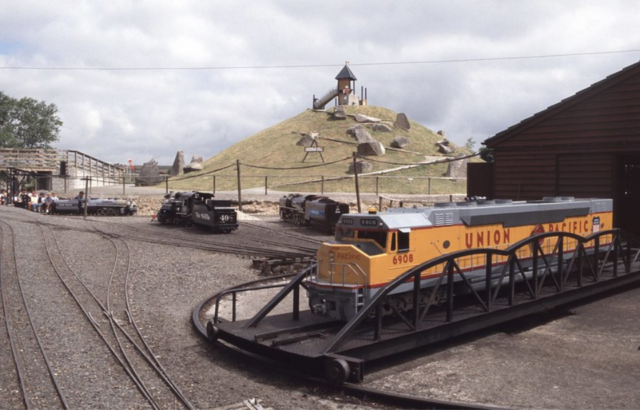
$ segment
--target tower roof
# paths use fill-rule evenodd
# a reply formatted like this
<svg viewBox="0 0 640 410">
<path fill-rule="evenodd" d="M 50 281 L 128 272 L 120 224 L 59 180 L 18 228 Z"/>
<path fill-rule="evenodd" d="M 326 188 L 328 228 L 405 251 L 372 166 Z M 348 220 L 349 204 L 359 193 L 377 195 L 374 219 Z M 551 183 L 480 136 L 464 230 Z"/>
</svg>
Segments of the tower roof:
<svg viewBox="0 0 640 410">
<path fill-rule="evenodd" d="M 345 79 L 354 80 L 358 80 L 346 64 L 345 65 L 335 78 L 337 80 Z"/>
</svg>

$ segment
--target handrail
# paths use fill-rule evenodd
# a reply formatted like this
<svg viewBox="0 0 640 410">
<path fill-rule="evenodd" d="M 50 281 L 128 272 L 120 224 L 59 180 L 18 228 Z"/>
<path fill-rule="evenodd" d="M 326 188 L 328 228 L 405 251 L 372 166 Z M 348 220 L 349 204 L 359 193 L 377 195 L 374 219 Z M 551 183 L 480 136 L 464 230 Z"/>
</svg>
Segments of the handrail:
<svg viewBox="0 0 640 410">
<path fill-rule="evenodd" d="M 509 305 L 513 304 L 514 287 L 516 279 L 516 265 L 525 282 L 532 280 L 539 291 L 538 284 L 543 282 L 552 267 L 554 253 L 557 257 L 555 265 L 559 279 L 556 283 L 558 292 L 562 291 L 563 281 L 567 281 L 569 269 L 563 274 L 562 265 L 568 261 L 568 267 L 572 266 L 577 255 L 589 256 L 583 244 L 595 241 L 596 247 L 593 254 L 598 255 L 598 248 L 601 237 L 612 235 L 604 259 L 595 261 L 601 263 L 599 272 L 601 273 L 604 265 L 609 262 L 609 257 L 613 252 L 613 275 L 617 276 L 617 261 L 622 256 L 625 269 L 628 274 L 631 268 L 630 240 L 639 240 L 632 235 L 624 233 L 627 238 L 627 251 L 622 253 L 622 244 L 620 237 L 623 233 L 618 229 L 595 233 L 586 237 L 566 232 L 549 232 L 531 236 L 516 243 L 504 250 L 486 248 L 466 250 L 444 255 L 428 261 L 411 269 L 399 276 L 378 292 L 372 298 L 325 346 L 322 352 L 326 354 L 335 352 L 346 339 L 373 311 L 376 316 L 374 323 L 376 336 L 380 334 L 380 307 L 390 293 L 399 286 L 412 280 L 414 296 L 419 293 L 421 276 L 423 272 L 438 265 L 444 265 L 430 298 L 421 313 L 419 306 L 414 309 L 413 324 L 415 329 L 419 320 L 423 320 L 426 312 L 433 303 L 433 298 L 442 282 L 447 279 L 447 321 L 453 321 L 453 297 L 454 273 L 457 273 L 486 310 L 490 310 L 508 272 L 509 282 Z M 485 266 L 487 289 L 486 301 L 482 301 L 481 297 L 472 287 L 464 273 L 456 263 L 456 259 L 480 254 L 485 255 Z M 526 278 L 516 251 L 529 246 L 533 246 L 532 258 L 533 266 L 531 279 Z M 553 237 L 558 238 L 558 244 L 548 260 L 540 248 L 540 240 Z M 493 286 L 494 274 L 492 259 L 494 255 L 507 256 L 507 261 L 504 265 L 497 283 Z M 566 237 L 578 241 L 571 260 L 563 260 L 563 244 Z M 538 274 L 540 258 L 545 268 L 541 279 Z M 580 272 L 578 276 L 578 286 L 582 286 L 581 279 L 584 265 L 580 262 Z M 533 299 L 538 299 L 538 292 L 529 287 Z M 592 271 L 595 283 L 602 277 L 597 273 Z M 633 261 L 640 255 L 639 249 Z"/>
<path fill-rule="evenodd" d="M 290 292 L 294 291 L 293 314 L 294 320 L 299 319 L 299 286 L 308 275 L 312 274 L 313 270 L 317 269 L 317 263 L 310 264 L 310 266 L 303 270 L 262 308 L 246 325 L 247 328 L 256 327 L 260 321 L 278 305 Z"/>
<path fill-rule="evenodd" d="M 355 263 L 351 262 L 346 263 L 338 262 L 330 262 L 331 267 L 330 272 L 330 281 L 326 282 L 332 285 L 339 282 L 334 282 L 334 273 L 333 266 L 342 266 L 342 283 L 338 283 L 343 286 L 350 285 L 346 283 L 346 273 L 345 268 L 349 268 L 357 278 L 356 286 L 361 286 L 360 279 L 362 274 L 363 280 L 362 285 L 366 285 L 367 274 L 364 271 L 361 266 Z M 319 283 L 320 280 L 318 275 L 314 275 Z M 359 271 L 359 272 L 355 269 L 356 267 Z"/>
<path fill-rule="evenodd" d="M 229 294 L 233 294 L 232 311 L 232 322 L 236 322 L 236 307 L 235 303 L 237 294 L 250 291 L 262 290 L 274 288 L 280 288 L 286 286 L 286 283 L 281 283 L 283 284 L 267 285 L 239 289 L 231 288 L 223 291 L 218 294 L 217 293 L 215 305 L 214 315 L 212 319 L 214 323 L 218 323 L 220 321 L 218 320 L 219 306 L 220 302 L 223 297 Z"/>
</svg>

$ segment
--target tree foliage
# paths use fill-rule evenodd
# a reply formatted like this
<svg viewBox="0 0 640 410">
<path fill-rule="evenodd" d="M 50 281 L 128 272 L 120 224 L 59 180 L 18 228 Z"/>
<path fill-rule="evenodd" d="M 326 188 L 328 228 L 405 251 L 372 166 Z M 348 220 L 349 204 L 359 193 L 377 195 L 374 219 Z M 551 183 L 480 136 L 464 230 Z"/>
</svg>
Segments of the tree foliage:
<svg viewBox="0 0 640 410">
<path fill-rule="evenodd" d="M 474 152 L 475 152 L 475 148 L 476 142 L 473 138 L 468 138 L 465 144 L 465 146 L 469 151 Z"/>
<path fill-rule="evenodd" d="M 0 91 L 0 148 L 51 148 L 51 143 L 58 141 L 60 128 L 64 124 L 57 116 L 58 109 L 55 104 L 48 104 L 28 97 L 24 97 L 18 100 L 6 95 Z"/>
<path fill-rule="evenodd" d="M 484 161 L 492 163 L 494 159 L 493 149 L 492 149 L 485 147 L 481 147 L 479 151 L 481 159 L 485 160 Z"/>
</svg>

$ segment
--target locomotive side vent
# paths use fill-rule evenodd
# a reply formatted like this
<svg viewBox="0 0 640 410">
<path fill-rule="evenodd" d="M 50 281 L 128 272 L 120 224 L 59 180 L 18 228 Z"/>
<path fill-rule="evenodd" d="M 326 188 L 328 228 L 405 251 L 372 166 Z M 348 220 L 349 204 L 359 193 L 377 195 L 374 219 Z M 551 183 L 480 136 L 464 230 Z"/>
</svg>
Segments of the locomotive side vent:
<svg viewBox="0 0 640 410">
<path fill-rule="evenodd" d="M 435 216 L 435 221 L 434 225 L 437 226 L 453 225 L 453 214 L 452 212 L 448 212 L 446 213 L 436 213 Z"/>
<path fill-rule="evenodd" d="M 445 225 L 453 225 L 453 213 L 445 213 Z"/>
</svg>

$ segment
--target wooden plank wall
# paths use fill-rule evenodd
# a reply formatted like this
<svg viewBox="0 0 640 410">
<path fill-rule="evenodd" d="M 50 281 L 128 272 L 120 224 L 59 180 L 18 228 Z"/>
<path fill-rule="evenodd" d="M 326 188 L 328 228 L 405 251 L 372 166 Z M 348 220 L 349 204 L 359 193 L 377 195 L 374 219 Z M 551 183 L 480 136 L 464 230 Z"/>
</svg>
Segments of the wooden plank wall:
<svg viewBox="0 0 640 410">
<path fill-rule="evenodd" d="M 533 199 L 555 195 L 583 197 L 614 197 L 615 156 L 621 154 L 640 155 L 640 73 L 566 108 L 499 143 L 494 148 L 494 192 L 496 198 Z"/>
<path fill-rule="evenodd" d="M 572 196 L 582 198 L 588 197 L 599 198 L 612 198 L 614 186 L 614 166 L 615 160 L 613 155 L 607 154 L 578 154 L 574 155 L 562 155 L 558 156 L 557 196 Z"/>
<path fill-rule="evenodd" d="M 594 152 L 616 152 L 623 146 L 627 148 L 632 147 L 640 151 L 640 74 L 614 86 L 581 102 L 576 104 L 504 141 L 496 149 L 501 150 L 508 150 L 516 148 L 537 149 L 543 148 L 552 149 L 557 153 Z"/>
<path fill-rule="evenodd" d="M 496 156 L 494 164 L 494 198 L 521 200 L 528 199 L 539 199 L 545 196 L 555 196 L 556 162 L 555 154 L 539 152 L 513 152 L 508 155 Z"/>
</svg>

